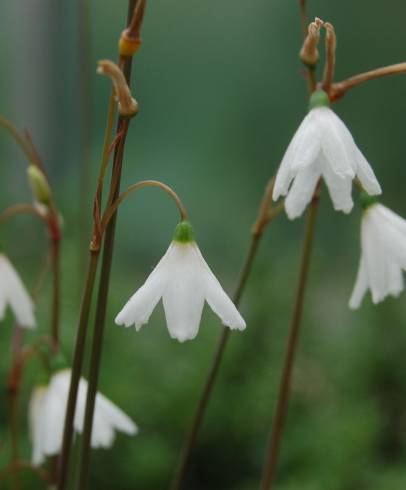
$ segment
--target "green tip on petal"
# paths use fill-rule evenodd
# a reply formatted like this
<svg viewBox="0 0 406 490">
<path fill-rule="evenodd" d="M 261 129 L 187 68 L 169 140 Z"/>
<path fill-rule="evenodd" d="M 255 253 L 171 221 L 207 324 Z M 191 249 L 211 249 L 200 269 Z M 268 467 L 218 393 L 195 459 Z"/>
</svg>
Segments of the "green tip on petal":
<svg viewBox="0 0 406 490">
<path fill-rule="evenodd" d="M 188 221 L 181 221 L 177 226 L 176 228 L 173 236 L 173 240 L 182 243 L 186 243 L 195 241 L 194 238 L 194 234 L 193 229 L 191 225 Z"/>
<path fill-rule="evenodd" d="M 324 91 L 319 89 L 313 92 L 309 100 L 309 111 L 315 108 L 320 107 L 328 107 L 330 106 L 330 102 L 328 94 Z"/>
<path fill-rule="evenodd" d="M 365 192 L 362 191 L 359 196 L 360 203 L 361 207 L 365 210 L 372 205 L 378 203 L 378 200 L 375 196 L 371 196 Z"/>
</svg>

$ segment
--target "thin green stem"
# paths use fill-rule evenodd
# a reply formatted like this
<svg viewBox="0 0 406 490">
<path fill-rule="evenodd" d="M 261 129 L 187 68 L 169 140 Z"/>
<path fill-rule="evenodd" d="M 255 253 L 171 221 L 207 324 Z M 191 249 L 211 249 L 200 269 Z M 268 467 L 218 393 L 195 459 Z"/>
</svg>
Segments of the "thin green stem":
<svg viewBox="0 0 406 490">
<path fill-rule="evenodd" d="M 32 150 L 31 146 L 14 125 L 8 119 L 3 116 L 0 116 L 0 126 L 1 126 L 8 130 L 27 157 L 28 161 L 33 163 L 37 162 L 37 158 L 36 154 Z"/>
<path fill-rule="evenodd" d="M 82 369 L 86 338 L 89 315 L 97 268 L 99 252 L 91 252 L 90 257 L 80 313 L 79 323 L 77 332 L 75 348 L 67 406 L 65 418 L 63 440 L 61 452 L 59 472 L 58 490 L 63 490 L 67 487 L 69 462 L 73 435 L 73 424 L 77 398 L 77 393 Z"/>
<path fill-rule="evenodd" d="M 93 423 L 93 419 L 99 374 L 106 313 L 106 309 L 114 244 L 117 211 L 112 216 L 106 229 L 104 242 L 102 264 L 96 308 L 96 313 L 91 352 L 90 366 L 84 423 L 77 489 L 84 490 L 87 486 L 90 470 L 90 457 L 91 435 Z M 116 152 L 114 161 L 113 170 L 117 176 L 117 185 L 114 194 L 118 195 L 124 149 L 129 120 L 121 120 L 120 124 L 123 128 L 124 132 Z"/>
<path fill-rule="evenodd" d="M 51 336 L 53 347 L 56 352 L 59 348 L 60 336 L 60 288 L 61 284 L 60 267 L 60 239 L 58 238 L 51 241 L 51 252 L 52 274 L 53 279 L 52 292 L 51 319 Z"/>
<path fill-rule="evenodd" d="M 86 248 L 89 231 L 89 218 L 88 213 L 83 211 L 90 205 L 89 197 L 91 190 L 91 177 L 92 173 L 91 158 L 91 145 L 92 141 L 91 126 L 91 75 L 90 71 L 92 66 L 91 55 L 91 41 L 90 30 L 91 26 L 90 17 L 90 0 L 81 0 L 77 5 L 78 44 L 78 64 L 81 68 L 79 74 L 79 78 L 80 136 L 79 142 L 80 150 L 80 195 L 78 212 L 80 253 L 78 259 L 79 272 L 78 277 L 81 286 L 82 282 L 82 272 L 86 266 L 87 257 Z"/>
<path fill-rule="evenodd" d="M 78 489 L 83 490 L 87 487 L 90 471 L 90 459 L 91 437 L 96 395 L 97 391 L 102 349 L 110 276 L 114 245 L 117 211 L 112 216 L 106 228 L 104 242 L 102 264 L 96 308 L 96 313 L 91 351 L 90 367 L 83 433 L 77 484 Z M 121 135 L 114 152 L 111 183 L 108 203 L 114 202 L 119 195 L 124 151 L 130 120 L 119 117 L 116 134 Z M 132 62 L 132 57 L 121 57 L 119 63 L 128 85 L 130 85 Z M 128 6 L 127 25 L 131 23 L 135 12 L 136 0 L 129 0 Z"/>
<path fill-rule="evenodd" d="M 276 407 L 273 424 L 266 455 L 261 486 L 261 490 L 269 490 L 271 489 L 277 463 L 282 436 L 288 407 L 291 379 L 295 355 L 299 337 L 299 332 L 302 318 L 303 306 L 309 267 L 317 212 L 319 199 L 319 193 L 316 191 L 308 211 L 303 244 L 303 249 L 296 296 L 293 310 L 288 343 L 280 383 Z"/>
</svg>

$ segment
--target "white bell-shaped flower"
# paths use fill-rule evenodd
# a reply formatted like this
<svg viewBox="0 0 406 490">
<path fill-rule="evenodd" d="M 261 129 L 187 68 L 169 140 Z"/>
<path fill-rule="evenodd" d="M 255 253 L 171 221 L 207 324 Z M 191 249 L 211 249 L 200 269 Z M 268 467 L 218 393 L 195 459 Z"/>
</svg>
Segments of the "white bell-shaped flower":
<svg viewBox="0 0 406 490">
<path fill-rule="evenodd" d="M 19 276 L 8 258 L 2 253 L 0 253 L 0 321 L 4 318 L 7 305 L 10 306 L 15 316 L 19 326 L 25 328 L 34 328 L 36 325 L 34 314 L 34 307 L 33 302 Z"/>
<path fill-rule="evenodd" d="M 406 270 L 406 221 L 386 207 L 376 202 L 368 205 L 363 214 L 361 225 L 361 257 L 355 286 L 349 304 L 350 308 L 355 309 L 359 307 L 366 292 L 370 288 L 372 295 L 372 299 L 375 304 L 383 300 L 389 295 L 397 297 L 404 288 L 402 270 Z"/>
<path fill-rule="evenodd" d="M 162 298 L 168 329 L 171 337 L 182 342 L 196 337 L 198 331 L 205 299 L 211 308 L 221 319 L 223 324 L 233 329 L 243 330 L 246 326 L 245 322 L 233 303 L 227 295 L 205 261 L 193 237 L 193 232 L 191 226 L 187 221 L 180 222 L 175 231 L 174 237 L 167 251 L 141 288 L 132 296 L 117 316 L 115 322 L 119 325 L 130 326 L 134 324 L 137 331 L 148 321 L 151 314 L 158 302 Z"/>
<path fill-rule="evenodd" d="M 292 219 L 301 216 L 306 207 L 311 200 L 319 179 L 323 178 L 326 184 L 335 209 L 346 213 L 350 212 L 353 206 L 352 194 L 352 180 L 357 176 L 368 195 L 376 195 L 381 193 L 381 188 L 371 167 L 355 143 L 351 134 L 343 122 L 329 107 L 328 95 L 322 90 L 315 91 L 310 100 L 310 110 L 296 132 L 285 153 L 277 173 L 273 193 L 273 199 L 277 200 L 280 196 L 286 196 L 285 207 L 288 217 Z"/>
<path fill-rule="evenodd" d="M 33 446 L 32 459 L 32 465 L 39 465 L 43 463 L 46 457 L 59 454 L 61 449 L 63 436 L 64 422 L 69 390 L 71 374 L 71 369 L 65 369 L 55 372 L 48 385 L 36 387 L 32 393 L 29 408 L 29 418 Z M 91 440 L 91 446 L 95 448 L 110 448 L 115 440 L 115 431 L 120 431 L 130 435 L 136 434 L 138 430 L 134 422 L 120 409 L 100 393 L 97 393 L 96 397 L 93 426 Z M 86 379 L 80 378 L 74 422 L 74 430 L 80 434 L 83 430 L 87 391 L 88 385 Z"/>
</svg>

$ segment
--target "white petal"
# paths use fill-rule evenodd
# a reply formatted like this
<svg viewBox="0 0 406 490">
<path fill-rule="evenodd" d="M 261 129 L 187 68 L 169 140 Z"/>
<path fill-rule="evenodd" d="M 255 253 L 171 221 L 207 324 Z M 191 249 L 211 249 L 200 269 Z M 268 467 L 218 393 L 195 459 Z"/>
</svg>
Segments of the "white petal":
<svg viewBox="0 0 406 490">
<path fill-rule="evenodd" d="M 398 230 L 402 234 L 406 237 L 406 220 L 401 217 L 397 214 L 385 206 L 378 203 L 370 206 L 370 210 L 374 212 L 378 216 L 379 216 L 382 223 L 385 224 L 385 223 L 389 224 Z"/>
<path fill-rule="evenodd" d="M 46 397 L 47 387 L 41 386 L 34 389 L 31 396 L 29 407 L 29 423 L 32 442 L 33 446 L 32 457 L 31 461 L 34 466 L 39 466 L 44 462 L 45 456 L 43 446 L 43 436 L 45 420 L 44 415 L 44 402 Z"/>
<path fill-rule="evenodd" d="M 307 166 L 312 164 L 320 150 L 320 135 L 317 127 L 314 123 L 313 111 L 311 111 L 304 119 L 291 141 L 285 153 L 278 170 L 273 191 L 273 199 L 276 200 L 282 195 L 286 195 L 293 179 L 299 170 Z"/>
<path fill-rule="evenodd" d="M 181 342 L 195 338 L 198 332 L 200 322 L 204 303 L 204 285 L 201 279 L 195 248 L 193 244 L 176 244 L 172 243 L 174 255 L 168 273 L 172 277 L 163 293 L 163 303 L 168 327 L 171 337 L 176 339 Z"/>
<path fill-rule="evenodd" d="M 361 239 L 362 249 L 368 274 L 368 279 L 374 304 L 383 300 L 388 295 L 387 276 L 387 258 L 379 236 L 379 231 L 377 232 L 373 219 L 373 215 L 370 214 L 370 209 L 367 209 L 364 214 L 361 226 Z"/>
<path fill-rule="evenodd" d="M 92 447 L 102 447 L 106 448 L 111 446 L 114 442 L 115 436 L 114 429 L 130 435 L 135 435 L 137 432 L 137 428 L 133 421 L 121 410 L 115 405 L 100 393 L 98 393 L 96 397 L 93 428 L 92 433 L 92 439 L 91 443 Z"/>
<path fill-rule="evenodd" d="M 6 306 L 6 299 L 4 295 L 4 291 L 0 289 L 0 320 L 3 320 L 5 315 Z"/>
<path fill-rule="evenodd" d="M 360 307 L 363 298 L 368 289 L 368 280 L 365 263 L 362 257 L 361 257 L 355 285 L 349 302 L 349 307 L 352 309 L 356 309 Z"/>
<path fill-rule="evenodd" d="M 246 323 L 231 300 L 225 292 L 217 279 L 202 256 L 196 244 L 196 253 L 198 254 L 202 270 L 202 278 L 205 283 L 205 299 L 211 308 L 219 317 L 224 325 L 228 326 L 232 329 L 243 330 L 246 328 Z"/>
<path fill-rule="evenodd" d="M 98 393 L 96 399 L 96 410 L 104 413 L 106 418 L 113 427 L 117 430 L 125 433 L 129 435 L 135 435 L 138 431 L 136 424 L 118 407 L 103 395 L 100 393 Z"/>
<path fill-rule="evenodd" d="M 44 438 L 44 451 L 47 456 L 55 455 L 59 453 L 62 445 L 63 429 L 67 402 L 70 374 L 70 370 L 61 370 L 52 376 L 47 393 L 45 411 L 45 418 L 46 422 L 43 434 Z"/>
<path fill-rule="evenodd" d="M 338 211 L 343 211 L 344 213 L 348 213 L 353 209 L 352 190 L 352 182 L 351 177 L 341 177 L 333 172 L 328 165 L 323 167 L 323 176 L 325 181 L 335 210 Z"/>
<path fill-rule="evenodd" d="M 316 186 L 321 174 L 318 159 L 314 163 L 299 171 L 285 201 L 285 209 L 289 218 L 293 219 L 301 216 L 304 210 L 311 200 L 313 196 Z"/>
<path fill-rule="evenodd" d="M 322 132 L 321 141 L 323 152 L 327 159 L 332 171 L 336 174 L 342 177 L 349 177 L 352 179 L 355 175 L 354 169 L 355 165 L 354 157 L 355 145 L 354 141 L 349 131 L 339 117 L 329 108 L 323 107 L 314 110 L 319 118 L 319 125 Z"/>
<path fill-rule="evenodd" d="M 21 327 L 32 328 L 36 325 L 33 309 L 33 303 L 29 295 L 17 273 L 11 263 L 4 254 L 0 254 L 0 289 L 3 291 L 2 295 L 4 299 L 8 301 L 16 317 L 18 323 Z"/>
<path fill-rule="evenodd" d="M 155 307 L 161 298 L 167 281 L 166 269 L 165 265 L 168 259 L 169 249 L 147 279 L 143 286 L 133 295 L 119 313 L 115 319 L 115 323 L 119 325 L 124 325 L 127 327 L 133 324 L 138 332 L 142 325 L 147 323 Z"/>
<path fill-rule="evenodd" d="M 357 166 L 356 174 L 366 192 L 371 195 L 378 195 L 382 193 L 381 187 L 371 167 L 366 159 L 360 150 L 356 147 L 355 151 Z"/>
</svg>

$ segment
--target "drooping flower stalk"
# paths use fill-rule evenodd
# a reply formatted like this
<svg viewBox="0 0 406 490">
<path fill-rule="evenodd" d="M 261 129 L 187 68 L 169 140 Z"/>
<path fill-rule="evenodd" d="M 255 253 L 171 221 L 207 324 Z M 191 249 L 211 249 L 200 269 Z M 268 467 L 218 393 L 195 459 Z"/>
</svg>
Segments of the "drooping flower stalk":
<svg viewBox="0 0 406 490">
<path fill-rule="evenodd" d="M 190 428 L 187 433 L 184 442 L 180 455 L 179 462 L 176 468 L 171 485 L 171 490 L 181 490 L 188 470 L 193 450 L 196 443 L 198 433 L 203 421 L 205 412 L 213 390 L 228 341 L 231 332 L 229 328 L 223 327 L 214 352 L 209 371 L 200 394 Z M 245 257 L 235 292 L 232 298 L 235 305 L 238 306 L 246 287 L 258 249 L 260 241 L 267 226 L 283 209 L 283 203 L 270 209 L 272 202 L 272 195 L 274 183 L 274 178 L 272 178 L 267 185 L 258 210 L 258 216 L 252 230 L 251 239 L 247 253 Z"/>
</svg>

